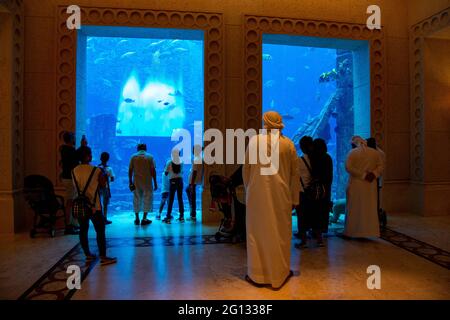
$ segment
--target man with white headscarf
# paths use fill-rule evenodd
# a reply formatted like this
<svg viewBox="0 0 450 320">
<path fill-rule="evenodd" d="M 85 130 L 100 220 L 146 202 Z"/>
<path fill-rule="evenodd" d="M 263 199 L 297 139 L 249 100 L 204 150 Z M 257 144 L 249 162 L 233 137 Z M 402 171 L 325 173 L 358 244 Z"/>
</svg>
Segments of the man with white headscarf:
<svg viewBox="0 0 450 320">
<path fill-rule="evenodd" d="M 371 237 L 379 237 L 379 225 L 377 207 L 377 178 L 383 173 L 383 162 L 377 150 L 367 147 L 367 141 L 358 136 L 354 136 L 351 142 L 353 147 L 348 156 L 346 163 L 346 169 L 350 176 L 347 189 L 347 215 L 345 223 L 344 235 L 348 237 L 362 238 Z"/>
<path fill-rule="evenodd" d="M 243 177 L 246 194 L 247 213 L 246 218 L 247 240 L 247 251 L 248 273 L 245 280 L 257 286 L 269 285 L 275 289 L 280 288 L 292 275 L 290 268 L 290 260 L 292 229 L 292 208 L 299 203 L 300 184 L 298 158 L 294 144 L 290 139 L 282 135 L 280 131 L 283 127 L 282 118 L 277 112 L 269 111 L 264 114 L 263 118 L 266 131 L 251 138 L 246 152 L 246 160 L 243 166 Z"/>
</svg>

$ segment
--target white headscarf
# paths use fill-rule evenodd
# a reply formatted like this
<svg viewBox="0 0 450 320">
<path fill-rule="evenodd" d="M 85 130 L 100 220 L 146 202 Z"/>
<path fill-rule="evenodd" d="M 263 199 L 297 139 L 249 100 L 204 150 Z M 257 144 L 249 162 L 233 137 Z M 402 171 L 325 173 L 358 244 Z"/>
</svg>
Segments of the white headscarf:
<svg viewBox="0 0 450 320">
<path fill-rule="evenodd" d="M 367 147 L 367 141 L 361 137 L 359 136 L 353 136 L 351 140 L 351 143 L 355 145 L 357 146 L 355 147 Z"/>
</svg>

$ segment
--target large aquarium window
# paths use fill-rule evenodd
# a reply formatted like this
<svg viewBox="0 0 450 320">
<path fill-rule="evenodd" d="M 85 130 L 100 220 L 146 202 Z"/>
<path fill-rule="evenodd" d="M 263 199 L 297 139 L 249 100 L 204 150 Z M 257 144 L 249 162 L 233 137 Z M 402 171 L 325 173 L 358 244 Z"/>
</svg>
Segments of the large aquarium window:
<svg viewBox="0 0 450 320">
<path fill-rule="evenodd" d="M 346 156 L 351 149 L 350 140 L 355 133 L 366 138 L 370 136 L 370 78 L 369 49 L 367 41 L 363 41 L 266 34 L 263 38 L 263 111 L 274 110 L 279 112 L 283 117 L 285 128 L 282 133 L 291 138 L 299 151 L 299 140 L 305 135 L 323 139 L 327 142 L 328 152 L 333 157 L 334 169 L 334 180 L 332 190 L 332 197 L 335 202 L 345 198 L 345 190 L 348 177 L 345 171 L 345 162 Z"/>
<path fill-rule="evenodd" d="M 146 143 L 149 153 L 154 156 L 157 168 L 158 189 L 154 194 L 154 212 L 158 211 L 162 184 L 162 175 L 166 161 L 170 158 L 171 150 L 179 141 L 171 141 L 172 131 L 182 128 L 189 130 L 194 138 L 194 121 L 204 121 L 204 65 L 203 32 L 196 30 L 162 29 L 88 26 L 82 28 L 78 36 L 77 65 L 77 103 L 76 128 L 77 140 L 85 134 L 93 153 L 93 164 L 100 164 L 100 154 L 105 151 L 110 154 L 110 164 L 116 176 L 116 180 L 110 185 L 112 195 L 109 209 L 109 213 L 132 212 L 132 195 L 128 186 L 128 171 L 129 161 L 138 143 Z M 184 181 L 186 185 L 191 164 L 184 164 Z M 201 190 L 197 190 L 197 209 L 201 211 Z M 188 213 L 189 205 L 184 191 L 184 210 Z M 173 214 L 177 214 L 178 204 L 175 200 Z"/>
</svg>

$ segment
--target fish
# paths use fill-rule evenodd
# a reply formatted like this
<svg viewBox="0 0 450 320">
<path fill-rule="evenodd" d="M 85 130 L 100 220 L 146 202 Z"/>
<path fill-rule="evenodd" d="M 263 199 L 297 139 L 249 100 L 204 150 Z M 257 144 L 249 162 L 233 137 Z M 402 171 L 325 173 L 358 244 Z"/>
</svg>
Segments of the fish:
<svg viewBox="0 0 450 320">
<path fill-rule="evenodd" d="M 286 79 L 287 81 L 292 83 L 295 82 L 295 78 L 293 77 L 287 77 Z"/>
<path fill-rule="evenodd" d="M 275 85 L 275 80 L 269 80 L 265 82 L 263 86 L 267 88 L 269 88 L 273 87 L 274 83 Z"/>
<path fill-rule="evenodd" d="M 177 47 L 179 48 L 175 48 L 174 51 L 180 53 L 188 52 L 189 50 L 185 48 Z"/>
<path fill-rule="evenodd" d="M 113 86 L 111 81 L 108 80 L 103 78 L 102 80 L 104 85 L 108 87 L 112 87 Z"/>
<path fill-rule="evenodd" d="M 129 103 L 134 103 L 135 101 L 135 100 L 130 98 L 126 98 L 125 100 L 124 98 L 124 102 Z"/>
<path fill-rule="evenodd" d="M 122 130 L 118 129 L 116 131 L 117 134 L 122 134 Z"/>
<path fill-rule="evenodd" d="M 100 64 L 105 62 L 107 60 L 104 58 L 97 58 L 94 62 L 94 64 Z"/>
<path fill-rule="evenodd" d="M 271 61 L 273 59 L 271 55 L 269 54 L 262 54 L 262 57 L 264 61 Z"/>
<path fill-rule="evenodd" d="M 116 44 L 118 45 L 122 45 L 128 42 L 128 40 L 124 39 L 120 41 Z"/>
<path fill-rule="evenodd" d="M 186 108 L 186 110 L 185 108 L 186 112 L 190 113 L 194 113 L 195 109 L 193 108 Z"/>
<path fill-rule="evenodd" d="M 165 102 L 164 105 L 166 106 L 170 104 L 169 102 Z"/>
<path fill-rule="evenodd" d="M 149 44 L 149 47 L 153 47 L 161 44 L 166 40 L 165 39 L 155 42 L 153 42 Z"/>
<path fill-rule="evenodd" d="M 164 100 L 159 100 L 156 102 L 160 103 Z"/>
<path fill-rule="evenodd" d="M 272 98 L 270 105 L 271 108 L 274 108 L 275 104 L 273 99 Z"/>
<path fill-rule="evenodd" d="M 291 120 L 295 118 L 291 115 L 286 113 L 287 114 L 283 114 L 282 117 L 283 120 Z"/>
<path fill-rule="evenodd" d="M 304 69 L 309 70 L 310 70 L 310 66 L 306 65 L 305 64 Z"/>
<path fill-rule="evenodd" d="M 132 56 L 136 54 L 136 52 L 128 52 L 124 54 L 119 58 L 122 59 Z"/>
</svg>

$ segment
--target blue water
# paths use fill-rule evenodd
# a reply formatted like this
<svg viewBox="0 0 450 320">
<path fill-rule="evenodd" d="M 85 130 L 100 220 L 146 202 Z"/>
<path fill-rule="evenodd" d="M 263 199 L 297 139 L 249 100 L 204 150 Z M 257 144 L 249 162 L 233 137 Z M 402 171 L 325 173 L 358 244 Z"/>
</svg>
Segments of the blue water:
<svg viewBox="0 0 450 320">
<path fill-rule="evenodd" d="M 87 37 L 86 56 L 86 77 L 77 81 L 86 81 L 86 99 L 83 107 L 77 106 L 77 118 L 85 121 L 77 129 L 77 138 L 86 133 L 89 144 L 93 151 L 93 163 L 98 165 L 101 152 L 106 151 L 110 153 L 109 165 L 113 168 L 117 180 L 111 184 L 111 194 L 110 212 L 125 211 L 132 211 L 132 195 L 128 188 L 128 168 L 131 155 L 136 152 L 136 144 L 146 143 L 150 154 L 155 158 L 157 169 L 158 190 L 154 195 L 154 211 L 158 210 L 162 183 L 161 175 L 166 162 L 170 157 L 171 150 L 177 143 L 170 140 L 173 129 L 184 128 L 190 131 L 193 137 L 194 121 L 203 121 L 203 40 L 125 38 L 109 37 Z M 184 164 L 184 180 L 186 185 L 190 166 Z M 184 193 L 185 212 L 190 209 Z M 197 196 L 197 207 L 201 208 L 201 197 Z M 173 210 L 178 211 L 177 200 Z"/>
<path fill-rule="evenodd" d="M 303 126 L 308 121 L 313 125 L 330 97 L 336 92 L 336 81 L 319 82 L 320 75 L 336 68 L 337 49 L 285 45 L 263 43 L 263 111 L 274 110 L 282 114 L 285 127 L 282 133 L 292 139 L 299 128 Z M 313 138 L 322 138 L 327 142 L 328 152 L 333 159 L 334 169 L 333 199 L 337 199 L 336 189 L 346 189 L 344 185 L 337 186 L 336 137 L 336 114 L 334 109 L 332 115 L 327 118 L 329 126 L 313 135 Z M 302 154 L 297 143 L 298 155 Z"/>
<path fill-rule="evenodd" d="M 90 146 L 93 150 L 94 164 L 98 164 L 101 152 L 106 151 L 111 154 L 109 164 L 115 172 L 116 180 L 111 186 L 112 197 L 109 212 L 132 211 L 132 195 L 128 188 L 128 165 L 138 143 L 145 143 L 156 161 L 159 190 L 154 194 L 154 211 L 159 207 L 161 184 L 161 174 L 173 148 L 177 142 L 170 141 L 173 129 L 182 128 L 189 130 L 193 138 L 194 121 L 203 121 L 204 107 L 204 82 L 203 40 L 100 37 L 87 37 L 86 49 L 86 69 L 84 77 L 78 77 L 77 81 L 84 81 L 85 98 L 81 103 L 77 100 L 77 137 L 86 134 Z M 343 164 L 336 161 L 337 149 L 336 133 L 338 129 L 336 109 L 325 117 L 319 117 L 329 98 L 336 93 L 336 79 L 319 81 L 320 76 L 337 68 L 337 49 L 274 44 L 263 44 L 263 111 L 276 110 L 283 116 L 285 127 L 283 133 L 292 139 L 300 128 L 312 127 L 318 118 L 325 119 L 328 125 L 314 133 L 314 138 L 320 137 L 326 140 L 329 153 L 334 161 L 333 199 L 338 198 L 336 190 L 345 190 L 345 180 L 339 179 L 337 167 Z M 184 164 L 184 180 L 186 185 L 190 164 Z M 185 211 L 189 210 L 188 202 L 184 193 Z M 197 207 L 201 209 L 201 197 L 197 196 Z M 352 64 L 347 69 L 352 80 Z M 174 211 L 178 209 L 176 201 Z M 353 90 L 352 85 L 347 90 Z"/>
</svg>

